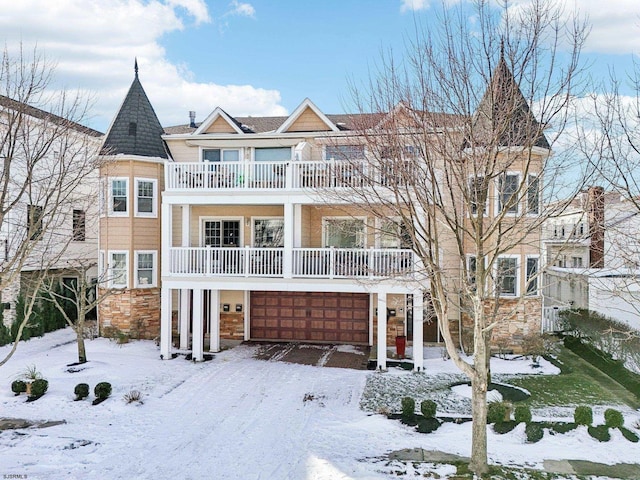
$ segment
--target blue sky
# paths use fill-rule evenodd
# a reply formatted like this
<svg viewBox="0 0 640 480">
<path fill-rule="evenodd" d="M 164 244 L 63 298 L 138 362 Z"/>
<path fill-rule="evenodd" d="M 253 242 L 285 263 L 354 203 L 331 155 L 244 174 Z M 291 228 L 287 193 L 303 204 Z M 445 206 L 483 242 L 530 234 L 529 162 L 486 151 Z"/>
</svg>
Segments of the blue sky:
<svg viewBox="0 0 640 480">
<path fill-rule="evenodd" d="M 29 48 L 35 44 L 56 64 L 56 84 L 83 90 L 94 99 L 93 116 L 84 123 L 105 132 L 133 78 L 133 58 L 138 57 L 141 80 L 163 125 L 187 123 L 189 110 L 196 110 L 198 120 L 204 119 L 217 105 L 234 115 L 282 115 L 290 113 L 305 97 L 309 97 L 326 113 L 341 113 L 349 99 L 347 84 L 349 77 L 357 83 L 366 81 L 382 50 L 391 48 L 401 55 L 405 38 L 410 35 L 415 21 L 428 22 L 433 20 L 434 6 L 427 0 L 326 0 L 322 1 L 262 0 L 43 0 L 0 0 L 2 7 L 0 18 L 0 37 L 11 50 L 21 42 Z M 611 63 L 619 73 L 631 68 L 632 56 L 640 52 L 640 6 L 636 0 L 609 0 L 606 10 L 600 0 L 555 0 L 577 5 L 582 13 L 589 15 L 593 29 L 583 57 L 591 63 L 594 74 L 602 75 Z M 514 0 L 513 4 L 525 4 L 531 0 Z M 449 4 L 467 0 L 448 0 Z"/>
</svg>

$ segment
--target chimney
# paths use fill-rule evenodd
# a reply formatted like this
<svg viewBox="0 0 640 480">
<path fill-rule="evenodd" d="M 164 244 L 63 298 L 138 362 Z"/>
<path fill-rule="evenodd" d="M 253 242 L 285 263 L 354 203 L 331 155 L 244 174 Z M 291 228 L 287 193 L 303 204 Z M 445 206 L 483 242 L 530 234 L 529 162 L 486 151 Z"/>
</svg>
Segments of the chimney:
<svg viewBox="0 0 640 480">
<path fill-rule="evenodd" d="M 190 127 L 192 128 L 196 128 L 195 117 L 196 119 L 196 112 L 194 111 L 189 111 Z"/>
<path fill-rule="evenodd" d="M 589 268 L 604 268 L 604 244 L 605 228 L 604 224 L 605 216 L 605 199 L 603 187 L 595 186 L 588 189 L 587 198 L 588 196 L 587 204 L 590 242 L 589 253 Z"/>
</svg>

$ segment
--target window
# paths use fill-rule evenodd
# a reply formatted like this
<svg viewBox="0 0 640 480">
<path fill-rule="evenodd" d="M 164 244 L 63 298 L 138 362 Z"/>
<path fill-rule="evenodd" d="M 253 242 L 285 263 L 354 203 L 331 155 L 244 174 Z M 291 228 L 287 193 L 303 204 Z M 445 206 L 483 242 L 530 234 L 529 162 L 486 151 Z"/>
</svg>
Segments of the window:
<svg viewBox="0 0 640 480">
<path fill-rule="evenodd" d="M 575 268 L 582 268 L 583 264 L 583 260 L 582 257 L 574 257 L 576 256 L 572 257 L 572 267 Z"/>
<path fill-rule="evenodd" d="M 128 179 L 124 178 L 111 179 L 111 206 L 110 210 L 111 214 L 125 216 L 128 212 Z"/>
<path fill-rule="evenodd" d="M 136 136 L 137 132 L 137 123 L 135 122 L 130 122 L 129 125 L 129 136 Z"/>
<path fill-rule="evenodd" d="M 384 219 L 380 221 L 379 227 L 378 238 L 379 248 L 397 248 L 410 249 L 412 243 L 410 235 L 404 223 L 393 219 Z"/>
<path fill-rule="evenodd" d="M 29 240 L 37 240 L 41 237 L 43 226 L 42 227 L 43 213 L 43 207 L 35 205 L 28 205 L 27 214 L 27 226 L 28 230 Z"/>
<path fill-rule="evenodd" d="M 498 187 L 498 211 L 501 211 L 506 208 L 506 211 L 510 213 L 518 213 L 518 200 L 516 196 L 519 185 L 519 174 L 505 174 L 499 178 Z"/>
<path fill-rule="evenodd" d="M 254 159 L 256 162 L 267 161 L 265 162 L 287 161 L 291 161 L 291 147 L 271 147 L 267 148 L 255 148 L 255 154 Z"/>
<path fill-rule="evenodd" d="M 476 280 L 477 264 L 477 257 L 473 255 L 469 255 L 467 258 L 467 270 L 469 285 L 475 289 Z"/>
<path fill-rule="evenodd" d="M 73 209 L 72 230 L 72 241 L 83 242 L 86 240 L 86 218 L 85 211 Z"/>
<path fill-rule="evenodd" d="M 284 247 L 284 218 L 272 218 L 270 219 L 254 219 L 254 246 L 259 247 Z"/>
<path fill-rule="evenodd" d="M 240 220 L 205 220 L 203 223 L 203 243 L 205 246 L 220 247 L 227 247 L 240 246 Z"/>
<path fill-rule="evenodd" d="M 477 176 L 475 177 L 471 177 L 469 181 L 469 190 L 471 214 L 476 215 L 481 205 L 484 205 L 483 212 L 485 216 L 488 212 L 487 199 L 488 201 L 488 183 L 485 176 Z"/>
<path fill-rule="evenodd" d="M 111 251 L 109 254 L 109 282 L 111 287 L 118 288 L 126 288 L 128 285 L 128 252 L 122 251 Z"/>
<path fill-rule="evenodd" d="M 156 217 L 156 203 L 157 180 L 153 179 L 136 179 L 136 193 L 135 202 L 136 216 Z"/>
<path fill-rule="evenodd" d="M 503 296 L 517 296 L 517 271 L 518 267 L 517 262 L 517 258 L 513 257 L 500 257 L 497 261 L 496 286 L 498 295 Z"/>
<path fill-rule="evenodd" d="M 156 277 L 155 273 L 156 269 L 156 257 L 157 255 L 155 251 L 136 251 L 135 254 L 136 260 L 135 265 L 136 273 L 135 271 L 136 287 L 139 288 L 148 288 L 156 286 Z"/>
<path fill-rule="evenodd" d="M 360 219 L 324 218 L 323 225 L 324 247 L 351 248 L 363 248 L 365 245 L 365 219 Z"/>
<path fill-rule="evenodd" d="M 364 152 L 364 145 L 327 145 L 325 148 L 325 159 L 328 160 L 332 159 L 339 160 L 349 160 L 362 159 L 365 157 Z"/>
<path fill-rule="evenodd" d="M 538 295 L 538 274 L 539 270 L 538 265 L 539 261 L 538 257 L 526 257 L 526 295 Z"/>
<path fill-rule="evenodd" d="M 216 162 L 224 161 L 225 162 L 238 162 L 240 159 L 240 149 L 203 149 L 202 154 L 203 161 Z"/>
<path fill-rule="evenodd" d="M 527 201 L 528 214 L 536 214 L 536 215 L 540 213 L 540 183 L 537 175 L 528 174 Z"/>
</svg>

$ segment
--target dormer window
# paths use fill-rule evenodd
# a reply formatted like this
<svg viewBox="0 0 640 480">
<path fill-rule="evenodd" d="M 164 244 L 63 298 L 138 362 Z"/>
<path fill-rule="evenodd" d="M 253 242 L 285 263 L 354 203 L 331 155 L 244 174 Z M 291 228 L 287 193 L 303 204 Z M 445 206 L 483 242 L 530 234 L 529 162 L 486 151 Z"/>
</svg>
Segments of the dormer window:
<svg viewBox="0 0 640 480">
<path fill-rule="evenodd" d="M 135 122 L 130 122 L 129 125 L 129 136 L 136 136 L 137 132 L 137 123 Z"/>
</svg>

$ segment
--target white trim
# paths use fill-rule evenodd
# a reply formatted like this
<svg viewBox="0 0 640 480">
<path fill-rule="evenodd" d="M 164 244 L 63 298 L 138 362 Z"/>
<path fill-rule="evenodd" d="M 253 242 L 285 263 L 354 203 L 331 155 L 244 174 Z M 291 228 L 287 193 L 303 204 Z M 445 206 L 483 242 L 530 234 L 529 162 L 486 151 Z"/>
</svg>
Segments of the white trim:
<svg viewBox="0 0 640 480">
<path fill-rule="evenodd" d="M 244 162 L 244 151 L 245 147 L 233 147 L 211 146 L 199 145 L 198 148 L 199 149 L 198 156 L 200 162 L 205 162 L 214 164 L 219 162 L 212 162 L 204 159 L 204 150 L 220 150 L 220 162 L 229 162 L 223 158 L 225 151 L 238 151 L 238 163 Z"/>
<path fill-rule="evenodd" d="M 297 107 L 287 119 L 276 131 L 276 133 L 283 133 L 287 131 L 290 126 L 294 123 L 307 108 L 311 109 L 331 131 L 335 132 L 339 131 L 338 127 L 323 113 L 319 109 L 309 98 L 305 98 L 301 104 Z"/>
<path fill-rule="evenodd" d="M 134 284 L 135 288 L 153 288 L 157 286 L 157 250 L 135 250 L 134 253 Z M 150 284 L 143 284 L 139 283 L 139 276 L 138 272 L 139 266 L 139 254 L 152 254 L 152 276 Z"/>
<path fill-rule="evenodd" d="M 515 298 L 520 296 L 521 287 L 520 283 L 521 279 L 520 268 L 521 270 L 521 256 L 517 254 L 505 254 L 498 256 L 494 265 L 494 282 L 496 285 L 499 279 L 498 272 L 498 264 L 501 259 L 516 259 L 515 274 L 515 293 L 511 294 L 511 293 L 504 294 L 500 293 L 499 297 Z"/>
<path fill-rule="evenodd" d="M 128 288 L 129 286 L 130 269 L 129 266 L 129 250 L 108 250 L 108 281 L 109 287 L 114 288 Z M 113 257 L 114 253 L 118 255 L 123 254 L 125 255 L 125 270 L 126 282 L 123 284 L 118 284 L 114 283 L 113 266 Z"/>
<path fill-rule="evenodd" d="M 531 173 L 531 172 L 527 174 L 525 189 L 526 194 L 525 197 L 525 201 L 526 207 L 525 211 L 527 216 L 534 217 L 540 217 L 542 210 L 542 190 L 541 175 L 538 173 Z M 529 209 L 529 177 L 535 177 L 538 181 L 538 211 L 532 214 Z"/>
<path fill-rule="evenodd" d="M 114 217 L 128 217 L 130 212 L 130 198 L 131 194 L 130 189 L 130 183 L 128 177 L 108 177 L 108 207 L 107 211 L 109 216 Z M 113 209 L 113 181 L 125 181 L 126 197 L 125 206 L 126 204 L 126 212 L 115 212 Z"/>
<path fill-rule="evenodd" d="M 323 216 L 321 221 L 322 235 L 321 242 L 322 240 L 322 248 L 328 248 L 326 244 L 326 220 L 362 220 L 364 225 L 363 238 L 363 244 L 360 248 L 367 248 L 368 227 L 367 216 Z"/>
<path fill-rule="evenodd" d="M 238 126 L 226 112 L 219 107 L 216 107 L 214 110 L 201 124 L 193 133 L 192 135 L 199 135 L 207 132 L 205 131 L 221 116 L 232 128 L 237 134 L 244 134 L 243 130 L 240 128 Z M 224 132 L 227 134 L 229 132 Z"/>
<path fill-rule="evenodd" d="M 153 178 L 135 177 L 134 180 L 134 217 L 153 218 L 157 218 L 157 214 L 158 194 L 158 180 Z M 152 212 L 139 212 L 138 201 L 138 186 L 140 182 L 148 182 L 152 184 Z"/>
</svg>

